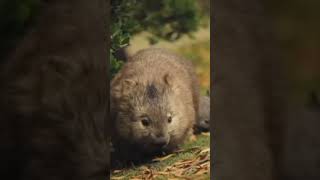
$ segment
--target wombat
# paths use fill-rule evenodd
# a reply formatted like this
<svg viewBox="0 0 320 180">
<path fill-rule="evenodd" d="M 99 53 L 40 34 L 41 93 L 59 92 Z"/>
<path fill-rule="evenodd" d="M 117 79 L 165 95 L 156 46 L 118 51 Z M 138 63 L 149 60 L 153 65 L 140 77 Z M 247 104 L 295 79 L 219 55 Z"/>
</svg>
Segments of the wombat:
<svg viewBox="0 0 320 180">
<path fill-rule="evenodd" d="M 208 96 L 201 96 L 199 100 L 199 112 L 198 117 L 195 124 L 194 129 L 195 134 L 198 134 L 202 132 L 206 132 L 210 131 L 210 97 Z"/>
<path fill-rule="evenodd" d="M 161 151 L 172 151 L 188 137 L 192 133 L 195 120 L 198 114 L 199 92 L 199 87 L 195 72 L 191 62 L 167 50 L 159 48 L 151 48 L 138 51 L 123 67 L 114 78 L 111 83 L 111 111 L 113 126 L 112 141 L 116 149 L 122 150 L 124 149 L 133 148 L 146 155 Z"/>
</svg>

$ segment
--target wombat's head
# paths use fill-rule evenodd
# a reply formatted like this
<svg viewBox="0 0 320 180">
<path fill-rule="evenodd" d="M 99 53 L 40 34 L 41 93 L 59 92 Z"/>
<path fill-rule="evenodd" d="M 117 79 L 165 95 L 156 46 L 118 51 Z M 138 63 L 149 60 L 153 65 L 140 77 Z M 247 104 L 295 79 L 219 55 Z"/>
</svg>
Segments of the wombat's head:
<svg viewBox="0 0 320 180">
<path fill-rule="evenodd" d="M 111 89 L 111 95 L 114 100 L 112 105 L 113 107 L 113 111 L 116 112 L 115 126 L 118 137 L 119 136 L 128 143 L 135 145 L 144 151 L 148 152 L 152 152 L 160 150 L 166 147 L 170 141 L 170 137 L 168 127 L 173 121 L 173 113 L 170 107 L 170 102 L 172 91 L 168 82 L 168 75 L 152 82 L 143 82 L 142 80 L 131 78 L 123 79 Z"/>
<path fill-rule="evenodd" d="M 210 130 L 210 98 L 207 96 L 201 96 L 199 100 L 200 100 L 199 105 L 199 115 L 197 119 L 196 126 L 197 130 L 203 132 L 201 131 L 206 132 Z"/>
</svg>

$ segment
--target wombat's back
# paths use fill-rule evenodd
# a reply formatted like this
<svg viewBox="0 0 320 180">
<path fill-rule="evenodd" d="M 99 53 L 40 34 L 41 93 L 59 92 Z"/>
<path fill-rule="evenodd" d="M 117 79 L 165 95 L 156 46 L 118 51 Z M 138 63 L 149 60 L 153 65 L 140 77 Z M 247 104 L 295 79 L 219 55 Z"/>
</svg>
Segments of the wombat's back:
<svg viewBox="0 0 320 180">
<path fill-rule="evenodd" d="M 174 83 L 176 87 L 180 87 L 181 90 L 192 93 L 192 104 L 195 110 L 196 118 L 198 113 L 199 97 L 199 85 L 198 81 L 192 62 L 172 52 L 165 49 L 159 48 L 150 48 L 141 50 L 131 57 L 130 59 L 123 67 L 113 80 L 112 85 L 120 81 L 118 80 L 127 76 L 138 76 L 140 82 L 145 82 L 155 80 L 161 80 L 159 79 L 167 74 L 171 75 Z"/>
</svg>

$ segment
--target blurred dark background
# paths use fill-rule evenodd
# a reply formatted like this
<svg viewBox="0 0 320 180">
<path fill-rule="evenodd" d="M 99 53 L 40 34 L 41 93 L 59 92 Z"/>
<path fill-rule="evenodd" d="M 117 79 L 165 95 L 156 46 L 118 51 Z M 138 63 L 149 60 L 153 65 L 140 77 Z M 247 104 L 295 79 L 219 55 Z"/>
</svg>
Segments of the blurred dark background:
<svg viewBox="0 0 320 180">
<path fill-rule="evenodd" d="M 239 180 L 264 179 L 268 180 L 272 179 L 291 180 L 299 179 L 312 180 L 320 179 L 320 133 L 318 129 L 320 125 L 320 107 L 319 103 L 320 85 L 320 63 L 319 56 L 320 51 L 319 10 L 319 2 L 311 0 L 304 1 L 294 0 L 269 1 L 263 0 L 216 0 L 213 5 L 214 25 L 213 34 L 213 77 L 212 96 L 214 100 L 212 105 L 214 135 L 212 142 L 216 148 L 214 159 L 215 159 L 213 176 L 223 180 L 235 179 Z"/>
</svg>

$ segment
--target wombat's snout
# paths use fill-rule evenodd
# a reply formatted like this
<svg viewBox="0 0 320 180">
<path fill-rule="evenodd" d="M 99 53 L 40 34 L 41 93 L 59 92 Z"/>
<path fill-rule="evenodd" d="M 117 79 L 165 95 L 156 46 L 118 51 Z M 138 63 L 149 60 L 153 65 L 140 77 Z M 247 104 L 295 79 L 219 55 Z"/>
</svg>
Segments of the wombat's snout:
<svg viewBox="0 0 320 180">
<path fill-rule="evenodd" d="M 202 120 L 200 123 L 200 128 L 205 131 L 208 131 L 210 129 L 210 125 L 209 120 Z"/>
<path fill-rule="evenodd" d="M 169 142 L 169 136 L 162 135 L 160 136 L 154 137 L 152 144 L 157 147 L 162 148 L 166 146 Z"/>
</svg>

